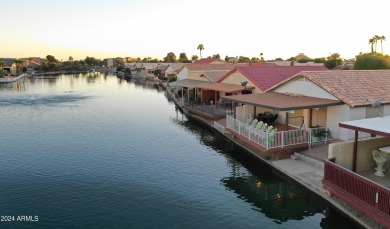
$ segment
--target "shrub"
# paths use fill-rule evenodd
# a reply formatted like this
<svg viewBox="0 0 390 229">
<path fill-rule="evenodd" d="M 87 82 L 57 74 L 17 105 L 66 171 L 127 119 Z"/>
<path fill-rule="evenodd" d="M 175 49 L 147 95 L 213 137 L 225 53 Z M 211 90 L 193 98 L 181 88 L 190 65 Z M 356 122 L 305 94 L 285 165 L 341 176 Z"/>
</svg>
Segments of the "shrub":
<svg viewBox="0 0 390 229">
<path fill-rule="evenodd" d="M 174 77 L 170 77 L 168 80 L 169 82 L 173 82 L 177 80 L 177 78 L 175 75 Z"/>
</svg>

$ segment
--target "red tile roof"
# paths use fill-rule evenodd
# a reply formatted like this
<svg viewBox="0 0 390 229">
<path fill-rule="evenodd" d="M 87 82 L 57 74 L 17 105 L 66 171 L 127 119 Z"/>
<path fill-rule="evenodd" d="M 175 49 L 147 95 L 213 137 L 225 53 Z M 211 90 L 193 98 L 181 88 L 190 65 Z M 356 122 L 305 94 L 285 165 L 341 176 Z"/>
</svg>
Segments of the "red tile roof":
<svg viewBox="0 0 390 229">
<path fill-rule="evenodd" d="M 329 70 L 323 66 L 259 66 L 255 67 L 247 66 L 236 66 L 236 67 L 219 80 L 218 82 L 220 82 L 226 78 L 235 71 L 238 71 L 246 77 L 252 82 L 259 88 L 264 91 L 277 84 L 302 71 L 316 71 Z"/>
<path fill-rule="evenodd" d="M 213 61 L 220 60 L 217 58 L 203 58 L 201 59 L 196 61 L 191 64 L 209 64 L 213 62 Z"/>
<path fill-rule="evenodd" d="M 384 98 L 382 104 L 390 104 L 390 95 L 389 91 L 390 85 L 390 70 L 327 70 L 329 71 L 309 72 L 302 72 L 283 81 L 268 90 L 270 91 L 287 82 L 298 77 L 303 77 L 320 87 L 335 97 L 339 99 L 351 107 L 369 106 L 379 98 Z"/>
<path fill-rule="evenodd" d="M 216 82 L 228 72 L 228 70 L 224 70 L 226 71 L 205 71 L 201 74 L 203 75 L 207 78 L 212 82 Z"/>
<path fill-rule="evenodd" d="M 277 64 L 275 63 L 263 62 L 259 62 L 261 63 L 254 63 L 251 65 L 256 67 L 259 66 L 277 66 Z"/>
<path fill-rule="evenodd" d="M 201 71 L 214 70 L 218 71 L 225 70 L 230 70 L 234 68 L 236 66 L 232 64 L 190 64 L 185 66 L 186 67 L 191 71 Z"/>
</svg>

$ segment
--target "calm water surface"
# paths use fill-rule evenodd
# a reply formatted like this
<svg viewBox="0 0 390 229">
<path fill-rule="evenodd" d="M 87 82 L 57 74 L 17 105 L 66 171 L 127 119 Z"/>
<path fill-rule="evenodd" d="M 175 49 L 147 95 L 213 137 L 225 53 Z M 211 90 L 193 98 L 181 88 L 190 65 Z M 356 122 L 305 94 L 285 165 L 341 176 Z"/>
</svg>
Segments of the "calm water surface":
<svg viewBox="0 0 390 229">
<path fill-rule="evenodd" d="M 187 120 L 166 97 L 163 91 L 150 82 L 124 81 L 110 75 L 97 74 L 93 78 L 86 75 L 62 75 L 55 79 L 28 79 L 19 83 L 0 85 L 0 216 L 15 216 L 13 222 L 0 222 L 0 228 L 348 228 L 354 225 L 311 194 L 273 173 L 270 168 L 243 155 L 242 151 L 208 128 Z M 38 216 L 38 222 L 17 222 L 17 216 Z"/>
</svg>

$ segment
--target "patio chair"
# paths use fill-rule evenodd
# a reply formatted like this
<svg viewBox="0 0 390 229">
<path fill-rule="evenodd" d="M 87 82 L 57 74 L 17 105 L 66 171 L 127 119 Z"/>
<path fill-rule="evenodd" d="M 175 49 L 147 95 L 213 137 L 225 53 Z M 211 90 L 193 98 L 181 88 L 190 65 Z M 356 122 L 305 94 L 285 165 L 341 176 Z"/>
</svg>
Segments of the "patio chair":
<svg viewBox="0 0 390 229">
<path fill-rule="evenodd" d="M 255 128 L 258 122 L 258 120 L 257 119 L 253 119 L 252 123 L 249 125 L 252 126 L 254 128 Z"/>
<path fill-rule="evenodd" d="M 251 123 L 249 124 L 248 125 L 246 128 L 247 131 L 249 131 L 251 127 L 254 128 L 256 127 L 258 121 L 256 120 L 258 119 L 253 119 Z"/>
<path fill-rule="evenodd" d="M 251 117 L 248 117 L 245 123 L 245 124 L 250 125 L 253 120 Z"/>
<path fill-rule="evenodd" d="M 379 151 L 375 150 L 372 151 L 372 152 L 374 160 L 375 160 L 377 167 L 375 168 L 376 172 L 375 171 L 374 175 L 379 176 L 385 176 L 385 174 L 383 172 L 385 171 L 384 166 L 387 160 L 387 159 L 380 154 Z"/>
<path fill-rule="evenodd" d="M 267 128 L 268 128 L 268 124 L 266 123 L 264 123 L 262 127 L 262 131 L 266 132 Z"/>
<path fill-rule="evenodd" d="M 273 126 L 269 126 L 268 129 L 270 130 L 266 132 L 268 132 L 268 147 L 273 147 L 274 145 L 275 137 L 276 131 L 277 133 L 277 129 L 272 127 Z"/>
<path fill-rule="evenodd" d="M 256 126 L 257 129 L 261 130 L 262 129 L 262 125 L 265 124 L 261 121 L 259 121 Z"/>
</svg>

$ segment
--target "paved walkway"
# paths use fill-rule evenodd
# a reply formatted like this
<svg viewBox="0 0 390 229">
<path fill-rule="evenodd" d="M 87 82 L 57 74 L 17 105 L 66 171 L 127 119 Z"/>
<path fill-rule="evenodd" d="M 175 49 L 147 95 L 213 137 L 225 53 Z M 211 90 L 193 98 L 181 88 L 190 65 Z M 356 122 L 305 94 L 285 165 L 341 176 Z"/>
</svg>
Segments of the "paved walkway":
<svg viewBox="0 0 390 229">
<path fill-rule="evenodd" d="M 322 182 L 324 175 L 324 171 L 317 167 L 309 164 L 300 160 L 285 159 L 283 160 L 274 161 L 271 163 L 280 170 L 292 176 L 293 176 L 306 186 L 312 187 L 316 192 L 319 191 L 324 194 L 328 192 L 322 187 Z"/>
</svg>

